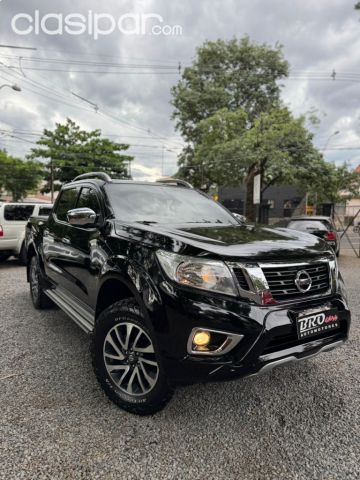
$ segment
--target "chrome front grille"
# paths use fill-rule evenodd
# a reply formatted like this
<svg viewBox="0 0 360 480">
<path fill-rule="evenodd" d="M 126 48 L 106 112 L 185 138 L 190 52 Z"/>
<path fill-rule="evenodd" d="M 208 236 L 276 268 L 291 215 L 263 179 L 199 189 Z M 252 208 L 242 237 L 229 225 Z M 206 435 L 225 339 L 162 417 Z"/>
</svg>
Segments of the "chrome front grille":
<svg viewBox="0 0 360 480">
<path fill-rule="evenodd" d="M 237 280 L 239 287 L 244 290 L 249 290 L 249 286 L 244 273 L 243 269 L 234 267 L 236 268 L 233 268 L 233 271 Z"/>
<path fill-rule="evenodd" d="M 322 257 L 321 259 L 313 260 L 306 262 L 273 263 L 229 262 L 228 265 L 232 271 L 239 289 L 239 294 L 242 298 L 246 298 L 259 304 L 267 304 L 306 299 L 330 293 L 336 291 L 337 277 L 338 274 L 336 260 L 328 257 Z M 307 281 L 311 280 L 311 286 L 304 290 L 300 281 L 305 276 Z"/>
<path fill-rule="evenodd" d="M 330 285 L 329 268 L 328 263 L 323 262 L 304 265 L 281 266 L 283 265 L 269 267 L 263 266 L 263 271 L 273 297 L 276 301 L 284 301 L 299 297 L 310 296 L 324 293 L 329 289 Z M 311 279 L 311 286 L 307 292 L 300 292 L 295 282 L 296 276 L 300 271 L 304 271 L 308 273 Z"/>
</svg>

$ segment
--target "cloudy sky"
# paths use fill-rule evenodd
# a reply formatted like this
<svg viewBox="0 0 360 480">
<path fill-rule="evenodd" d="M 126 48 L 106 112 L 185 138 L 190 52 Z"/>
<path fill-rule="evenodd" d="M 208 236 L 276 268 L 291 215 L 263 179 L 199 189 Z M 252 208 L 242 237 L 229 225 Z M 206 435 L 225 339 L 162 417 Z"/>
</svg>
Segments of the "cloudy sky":
<svg viewBox="0 0 360 480">
<path fill-rule="evenodd" d="M 253 41 L 274 45 L 277 41 L 284 46 L 284 53 L 291 66 L 291 76 L 284 84 L 282 97 L 296 115 L 316 109 L 322 122 L 315 130 L 315 143 L 321 148 L 326 147 L 326 159 L 340 163 L 346 160 L 354 167 L 360 163 L 360 13 L 353 9 L 355 0 L 235 0 L 137 0 L 109 0 L 102 2 L 91 0 L 51 0 L 0 0 L 0 44 L 36 48 L 36 50 L 0 48 L 0 85 L 17 83 L 23 90 L 17 93 L 8 88 L 0 89 L 0 147 L 4 147 L 12 154 L 22 156 L 27 153 L 43 128 L 53 128 L 55 123 L 70 117 L 86 129 L 100 128 L 114 139 L 131 144 L 131 151 L 136 157 L 132 170 L 134 178 L 153 179 L 162 174 L 172 174 L 176 169 L 176 158 L 181 148 L 182 141 L 171 120 L 170 89 L 179 79 L 178 66 L 190 65 L 197 47 L 207 39 L 241 37 L 247 33 Z M 48 14 L 58 15 L 41 24 L 41 20 Z M 75 97 L 73 92 L 87 100 Z M 330 76 L 335 70 L 335 80 Z"/>
</svg>

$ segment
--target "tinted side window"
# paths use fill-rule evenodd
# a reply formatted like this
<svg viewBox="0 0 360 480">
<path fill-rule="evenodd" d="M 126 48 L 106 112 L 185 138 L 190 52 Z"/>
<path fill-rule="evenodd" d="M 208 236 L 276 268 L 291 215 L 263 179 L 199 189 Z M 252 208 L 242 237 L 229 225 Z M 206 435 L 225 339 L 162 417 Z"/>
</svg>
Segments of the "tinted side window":
<svg viewBox="0 0 360 480">
<path fill-rule="evenodd" d="M 52 207 L 40 207 L 39 210 L 39 216 L 49 216 L 50 212 L 51 214 Z"/>
<path fill-rule="evenodd" d="M 101 211 L 98 199 L 95 190 L 88 188 L 83 188 L 81 191 L 78 201 L 77 206 L 77 208 L 89 208 L 93 210 L 97 215 L 100 215 Z"/>
<path fill-rule="evenodd" d="M 70 188 L 72 189 L 67 189 L 63 191 L 60 195 L 59 201 L 58 201 L 56 209 L 56 215 L 59 220 L 63 221 L 67 221 L 67 212 L 71 209 L 75 208 L 76 201 L 78 192 L 78 188 Z"/>
<path fill-rule="evenodd" d="M 5 205 L 4 210 L 4 216 L 5 220 L 10 221 L 27 221 L 30 217 L 32 214 L 34 209 L 34 205 Z"/>
</svg>

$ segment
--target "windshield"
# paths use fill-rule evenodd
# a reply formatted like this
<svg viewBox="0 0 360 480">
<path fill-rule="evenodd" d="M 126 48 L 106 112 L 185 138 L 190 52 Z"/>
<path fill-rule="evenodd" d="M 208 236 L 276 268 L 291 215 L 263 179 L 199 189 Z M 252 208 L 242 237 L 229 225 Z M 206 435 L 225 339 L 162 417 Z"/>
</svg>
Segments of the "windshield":
<svg viewBox="0 0 360 480">
<path fill-rule="evenodd" d="M 125 184 L 107 184 L 106 189 L 108 194 L 117 219 L 127 222 L 148 222 L 180 224 L 183 223 L 204 223 L 228 224 L 239 225 L 229 212 L 205 195 L 191 189 L 157 185 Z"/>
<path fill-rule="evenodd" d="M 288 228 L 297 230 L 302 231 L 320 230 L 324 231 L 328 230 L 329 226 L 326 221 L 318 221 L 312 220 L 308 221 L 301 220 L 297 221 L 292 221 L 288 224 Z"/>
</svg>

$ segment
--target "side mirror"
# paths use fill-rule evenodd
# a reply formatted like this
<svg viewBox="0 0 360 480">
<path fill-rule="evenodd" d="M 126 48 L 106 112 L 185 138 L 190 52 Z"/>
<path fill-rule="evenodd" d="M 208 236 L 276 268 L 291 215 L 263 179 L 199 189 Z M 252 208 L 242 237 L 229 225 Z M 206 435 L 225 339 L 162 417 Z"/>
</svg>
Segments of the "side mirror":
<svg viewBox="0 0 360 480">
<path fill-rule="evenodd" d="M 68 223 L 71 225 L 86 227 L 93 226 L 97 223 L 97 215 L 92 209 L 88 208 L 77 208 L 68 211 L 67 214 Z"/>
<path fill-rule="evenodd" d="M 232 212 L 232 216 L 242 224 L 246 224 L 246 217 L 240 214 Z"/>
</svg>

